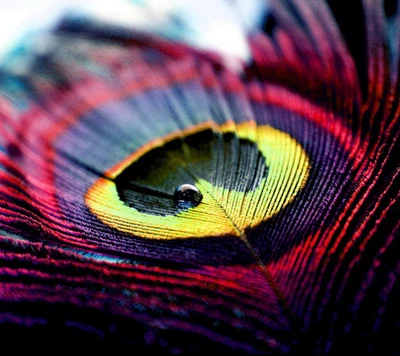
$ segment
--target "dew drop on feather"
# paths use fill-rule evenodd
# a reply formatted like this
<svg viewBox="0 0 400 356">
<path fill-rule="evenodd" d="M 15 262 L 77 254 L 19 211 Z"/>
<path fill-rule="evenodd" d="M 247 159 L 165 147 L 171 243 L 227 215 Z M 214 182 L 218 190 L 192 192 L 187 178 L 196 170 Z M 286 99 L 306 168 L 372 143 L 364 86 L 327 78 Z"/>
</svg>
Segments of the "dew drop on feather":
<svg viewBox="0 0 400 356">
<path fill-rule="evenodd" d="M 196 186 L 189 184 L 182 184 L 175 190 L 173 198 L 175 205 L 179 208 L 187 208 L 194 207 L 200 204 L 202 200 L 203 196 L 202 194 Z"/>
</svg>

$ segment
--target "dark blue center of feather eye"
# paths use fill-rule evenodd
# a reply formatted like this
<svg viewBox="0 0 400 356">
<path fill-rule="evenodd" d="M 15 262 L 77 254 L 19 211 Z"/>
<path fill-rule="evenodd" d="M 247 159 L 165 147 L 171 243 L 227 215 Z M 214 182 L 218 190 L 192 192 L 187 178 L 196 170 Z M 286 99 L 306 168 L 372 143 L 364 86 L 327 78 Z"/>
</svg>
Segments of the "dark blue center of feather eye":
<svg viewBox="0 0 400 356">
<path fill-rule="evenodd" d="M 199 205 L 203 197 L 195 185 L 201 180 L 207 181 L 213 186 L 244 193 L 252 191 L 258 187 L 263 178 L 267 176 L 268 170 L 264 158 L 254 142 L 243 139 L 232 133 L 222 133 L 209 130 L 204 130 L 166 143 L 162 146 L 158 146 L 149 151 L 124 170 L 115 180 L 116 186 L 120 199 L 127 205 L 142 213 L 163 216 L 173 216 Z M 179 187 L 174 194 L 174 188 Z"/>
<path fill-rule="evenodd" d="M 191 184 L 183 184 L 176 189 L 173 196 L 174 201 L 175 205 L 179 208 L 190 208 L 199 205 L 203 198 L 202 194 L 197 187 Z"/>
</svg>

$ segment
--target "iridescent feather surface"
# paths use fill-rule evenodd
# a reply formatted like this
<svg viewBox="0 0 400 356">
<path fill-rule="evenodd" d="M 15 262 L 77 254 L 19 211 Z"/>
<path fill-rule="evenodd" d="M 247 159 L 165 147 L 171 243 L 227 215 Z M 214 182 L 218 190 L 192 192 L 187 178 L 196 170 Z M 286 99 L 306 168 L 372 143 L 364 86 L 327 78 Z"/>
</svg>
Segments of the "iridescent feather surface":
<svg viewBox="0 0 400 356">
<path fill-rule="evenodd" d="M 0 227 L 10 236 L 0 236 L 0 333 L 3 344 L 25 341 L 37 347 L 50 340 L 71 345 L 128 345 L 136 350 L 276 352 L 400 352 L 399 334 L 399 118 L 400 112 L 398 10 L 394 2 L 369 1 L 355 2 L 354 8 L 342 7 L 336 1 L 274 1 L 263 31 L 248 35 L 253 60 L 239 73 L 231 71 L 220 56 L 167 40 L 95 23 L 66 20 L 41 44 L 23 46 L 0 74 Z"/>
</svg>

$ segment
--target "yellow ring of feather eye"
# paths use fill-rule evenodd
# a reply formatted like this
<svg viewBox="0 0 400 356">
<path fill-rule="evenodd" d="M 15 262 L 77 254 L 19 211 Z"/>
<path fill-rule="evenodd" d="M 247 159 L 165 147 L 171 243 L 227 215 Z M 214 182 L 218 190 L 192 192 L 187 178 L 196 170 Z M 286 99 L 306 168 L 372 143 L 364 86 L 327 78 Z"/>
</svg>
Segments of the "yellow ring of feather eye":
<svg viewBox="0 0 400 356">
<path fill-rule="evenodd" d="M 172 133 L 164 137 L 156 139 L 141 147 L 131 155 L 106 172 L 106 176 L 112 179 L 100 178 L 88 189 L 85 198 L 86 204 L 92 212 L 104 223 L 120 231 L 145 238 L 162 239 L 200 238 L 227 235 L 242 235 L 245 229 L 256 225 L 270 218 L 290 203 L 303 187 L 309 176 L 310 163 L 307 154 L 297 142 L 288 134 L 266 125 L 257 125 L 253 122 L 244 122 L 237 125 L 231 121 L 221 125 L 208 121 L 184 130 Z M 265 159 L 268 170 L 268 174 L 255 190 L 247 192 L 230 191 L 225 188 L 213 186 L 210 182 L 200 179 L 195 183 L 203 195 L 203 201 L 197 206 L 172 216 L 159 216 L 142 213 L 124 204 L 117 192 L 116 185 L 113 181 L 123 170 L 151 150 L 175 139 L 211 128 L 215 131 L 226 133 L 230 132 L 234 133 L 240 138 L 254 142 Z"/>
</svg>

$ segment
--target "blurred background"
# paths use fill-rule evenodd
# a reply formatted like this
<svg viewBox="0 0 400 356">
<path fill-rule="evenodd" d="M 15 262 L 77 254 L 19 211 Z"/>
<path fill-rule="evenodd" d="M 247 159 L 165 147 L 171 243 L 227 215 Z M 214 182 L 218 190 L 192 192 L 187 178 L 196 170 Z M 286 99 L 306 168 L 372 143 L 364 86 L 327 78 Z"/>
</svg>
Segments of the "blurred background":
<svg viewBox="0 0 400 356">
<path fill-rule="evenodd" d="M 0 0 L 0 63 L 6 61 L 7 55 L 16 45 L 25 39 L 52 28 L 65 16 L 96 19 L 105 24 L 116 26 L 122 26 L 152 33 L 157 33 L 170 38 L 180 40 L 201 48 L 217 51 L 223 55 L 234 56 L 243 60 L 249 59 L 249 52 L 245 39 L 245 33 L 261 26 L 268 8 L 268 0 L 98 0 Z"/>
</svg>

